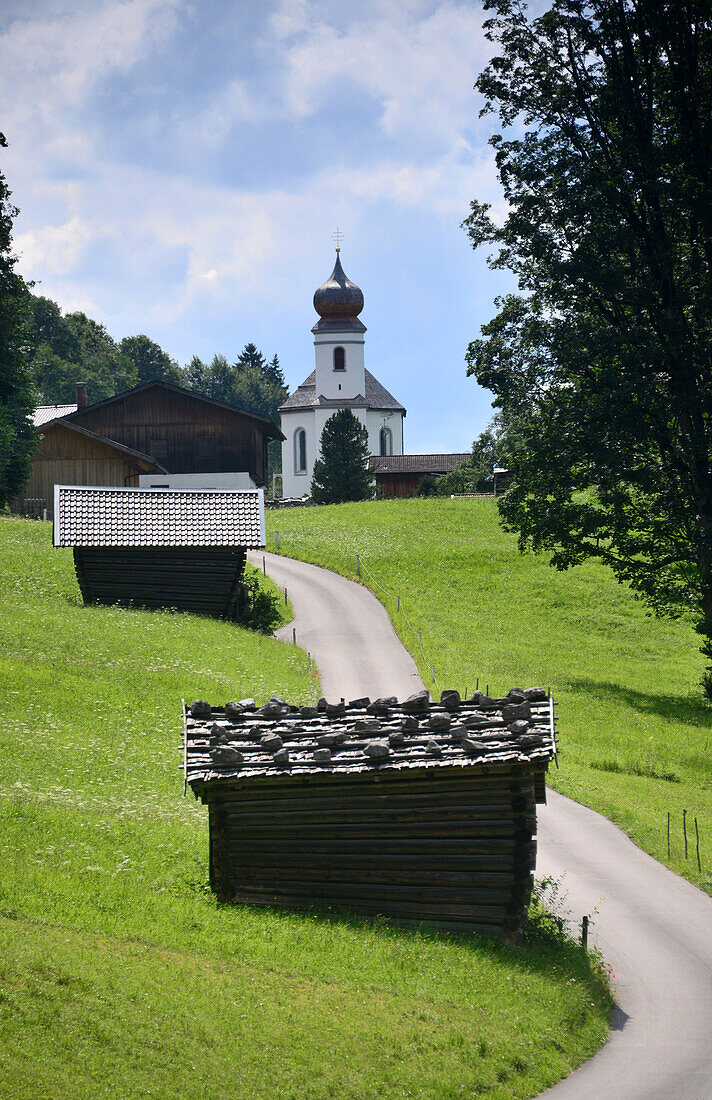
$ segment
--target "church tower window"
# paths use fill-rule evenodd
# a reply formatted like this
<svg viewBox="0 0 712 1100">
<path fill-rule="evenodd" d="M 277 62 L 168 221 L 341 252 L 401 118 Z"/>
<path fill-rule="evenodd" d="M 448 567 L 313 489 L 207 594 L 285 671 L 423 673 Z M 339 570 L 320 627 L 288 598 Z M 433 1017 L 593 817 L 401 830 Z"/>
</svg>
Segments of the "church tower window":
<svg viewBox="0 0 712 1100">
<path fill-rule="evenodd" d="M 336 371 L 343 371 L 346 369 L 345 362 L 345 349 L 340 346 L 334 347 L 333 358 L 333 369 Z"/>
<path fill-rule="evenodd" d="M 295 461 L 294 468 L 296 474 L 306 473 L 307 468 L 306 447 L 306 432 L 302 427 L 296 430 L 294 438 L 295 448 Z"/>
<path fill-rule="evenodd" d="M 389 428 L 383 427 L 380 431 L 380 456 L 387 456 L 392 454 L 392 433 Z"/>
</svg>

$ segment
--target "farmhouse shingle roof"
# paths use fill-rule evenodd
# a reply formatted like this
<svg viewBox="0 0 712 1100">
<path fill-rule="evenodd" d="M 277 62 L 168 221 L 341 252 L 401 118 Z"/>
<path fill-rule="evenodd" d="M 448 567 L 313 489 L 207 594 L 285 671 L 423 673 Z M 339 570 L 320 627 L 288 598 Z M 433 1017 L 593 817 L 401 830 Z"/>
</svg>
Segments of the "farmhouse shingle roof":
<svg viewBox="0 0 712 1100">
<path fill-rule="evenodd" d="M 542 688 L 524 690 L 512 689 L 506 697 L 494 699 L 477 692 L 464 701 L 456 691 L 443 692 L 441 703 L 432 703 L 426 690 L 400 703 L 394 698 L 328 704 L 322 699 L 316 707 L 295 707 L 276 697 L 258 709 L 251 699 L 216 707 L 200 700 L 189 705 L 185 716 L 186 780 L 197 791 L 202 783 L 225 779 L 249 781 L 264 777 L 297 776 L 419 769 L 475 768 L 483 771 L 492 767 L 530 764 L 545 766 L 556 752 L 553 701 Z"/>
<path fill-rule="evenodd" d="M 51 421 L 68 415 L 77 411 L 77 404 L 57 404 L 53 405 L 40 406 L 34 410 L 32 418 L 35 427 L 39 427 Z"/>
<path fill-rule="evenodd" d="M 127 547 L 239 547 L 254 548 L 265 545 L 264 530 L 264 510 L 262 490 L 227 491 L 205 490 L 151 490 L 127 488 L 70 486 L 55 486 L 54 541 L 55 546 Z"/>
<path fill-rule="evenodd" d="M 373 456 L 369 459 L 369 466 L 375 473 L 403 473 L 412 472 L 423 473 L 446 473 L 470 459 L 470 453 L 454 453 L 444 454 Z"/>
<path fill-rule="evenodd" d="M 288 411 L 293 409 L 320 406 L 363 406 L 380 409 L 406 410 L 369 371 L 365 369 L 365 394 L 349 399 L 328 399 L 316 394 L 316 374 L 314 370 L 281 407 L 279 411 Z"/>
</svg>

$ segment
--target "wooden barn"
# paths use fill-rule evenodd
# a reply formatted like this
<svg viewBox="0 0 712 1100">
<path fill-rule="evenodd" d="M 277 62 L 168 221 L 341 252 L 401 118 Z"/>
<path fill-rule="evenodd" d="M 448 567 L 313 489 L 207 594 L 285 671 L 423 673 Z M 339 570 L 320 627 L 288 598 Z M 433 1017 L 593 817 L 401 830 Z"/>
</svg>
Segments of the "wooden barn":
<svg viewBox="0 0 712 1100">
<path fill-rule="evenodd" d="M 78 408 L 67 416 L 66 420 L 150 456 L 171 473 L 182 474 L 247 471 L 257 487 L 265 484 L 267 472 L 267 445 L 270 440 L 284 438 L 277 425 L 268 418 L 253 414 L 163 381 L 151 381 L 97 403 Z"/>
<path fill-rule="evenodd" d="M 369 467 L 375 476 L 376 493 L 377 497 L 410 497 L 414 495 L 422 478 L 426 475 L 441 476 L 467 461 L 471 456 L 467 453 L 454 453 L 450 454 L 404 455 L 372 456 L 369 460 Z"/>
<path fill-rule="evenodd" d="M 545 801 L 545 771 L 556 749 L 553 701 L 542 689 L 534 688 L 494 700 L 477 692 L 464 702 L 456 691 L 444 692 L 440 703 L 432 703 L 425 690 L 400 703 L 392 698 L 296 708 L 276 697 L 258 710 L 251 699 L 218 707 L 199 701 L 184 709 L 185 781 L 209 808 L 210 878 L 212 888 L 223 901 L 300 908 L 318 907 L 388 916 L 401 924 L 428 922 L 450 931 L 514 937 L 520 928 L 531 896 L 536 848 L 536 803 Z"/>
<path fill-rule="evenodd" d="M 165 468 L 151 456 L 96 434 L 76 423 L 59 418 L 41 424 L 38 449 L 33 459 L 31 476 L 21 495 L 12 502 L 12 511 L 19 514 L 30 514 L 34 512 L 41 518 L 44 513 L 52 520 L 54 513 L 54 486 L 59 483 L 97 485 L 138 486 L 140 476 L 149 473 L 165 473 Z"/>
<path fill-rule="evenodd" d="M 132 604 L 156 608 L 171 608 L 229 619 L 239 618 L 244 592 L 242 581 L 247 549 L 265 545 L 263 491 L 156 490 L 59 485 L 55 487 L 54 546 L 73 548 L 76 575 L 85 603 Z"/>
</svg>

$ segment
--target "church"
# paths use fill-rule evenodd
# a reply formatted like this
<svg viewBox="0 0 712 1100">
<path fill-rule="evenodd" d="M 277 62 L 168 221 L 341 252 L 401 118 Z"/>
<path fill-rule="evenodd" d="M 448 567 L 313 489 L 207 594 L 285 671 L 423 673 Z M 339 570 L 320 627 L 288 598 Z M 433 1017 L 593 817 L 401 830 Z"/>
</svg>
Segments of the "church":
<svg viewBox="0 0 712 1100">
<path fill-rule="evenodd" d="M 341 408 L 349 408 L 367 430 L 370 454 L 380 456 L 398 456 L 403 454 L 403 420 L 407 411 L 365 367 L 364 349 L 366 328 L 359 317 L 364 305 L 363 292 L 344 274 L 337 245 L 334 270 L 327 281 L 315 291 L 313 302 L 319 319 L 313 327 L 315 350 L 315 369 L 279 409 L 284 441 L 282 445 L 283 497 L 297 497 L 309 494 L 315 460 L 319 455 L 319 444 L 326 421 Z"/>
</svg>

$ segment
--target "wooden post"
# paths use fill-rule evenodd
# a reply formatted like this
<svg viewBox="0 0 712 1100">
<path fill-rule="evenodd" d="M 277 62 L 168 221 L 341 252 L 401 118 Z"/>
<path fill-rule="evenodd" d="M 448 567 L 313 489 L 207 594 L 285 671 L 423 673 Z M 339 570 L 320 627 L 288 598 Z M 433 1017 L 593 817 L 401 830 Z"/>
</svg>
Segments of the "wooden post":
<svg viewBox="0 0 712 1100">
<path fill-rule="evenodd" d="M 399 612 L 400 608 L 400 596 L 397 596 L 397 609 Z"/>
<path fill-rule="evenodd" d="M 696 815 L 695 818 L 696 849 L 697 860 L 698 866 L 698 870 L 701 871 L 701 865 L 699 843 L 699 836 L 698 821 Z"/>
<path fill-rule="evenodd" d="M 669 860 L 671 855 L 670 840 L 670 813 L 668 810 L 667 815 L 667 850 L 668 858 Z"/>
<path fill-rule="evenodd" d="M 582 947 L 586 950 L 588 945 L 588 941 L 589 919 L 588 915 L 584 915 L 582 919 L 581 932 L 581 941 Z"/>
<path fill-rule="evenodd" d="M 356 569 L 357 575 L 360 579 L 360 560 L 358 552 L 356 555 Z"/>
<path fill-rule="evenodd" d="M 308 671 L 310 674 L 311 670 L 311 661 L 310 652 L 307 653 L 308 659 Z"/>
<path fill-rule="evenodd" d="M 262 559 L 263 569 L 263 575 L 266 576 L 266 560 L 264 554 L 263 556 L 263 561 Z"/>
<path fill-rule="evenodd" d="M 284 592 L 284 598 L 285 606 L 287 605 L 288 601 L 287 589 L 285 585 Z"/>
<path fill-rule="evenodd" d="M 686 808 L 683 811 L 683 827 L 684 839 L 685 855 L 685 859 L 689 858 L 688 857 L 688 843 L 686 825 Z"/>
<path fill-rule="evenodd" d="M 297 645 L 296 644 L 296 630 L 294 627 L 292 632 L 293 636 L 293 644 Z"/>
</svg>

